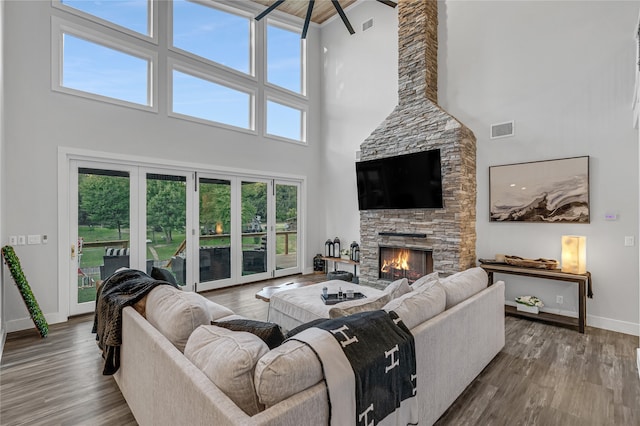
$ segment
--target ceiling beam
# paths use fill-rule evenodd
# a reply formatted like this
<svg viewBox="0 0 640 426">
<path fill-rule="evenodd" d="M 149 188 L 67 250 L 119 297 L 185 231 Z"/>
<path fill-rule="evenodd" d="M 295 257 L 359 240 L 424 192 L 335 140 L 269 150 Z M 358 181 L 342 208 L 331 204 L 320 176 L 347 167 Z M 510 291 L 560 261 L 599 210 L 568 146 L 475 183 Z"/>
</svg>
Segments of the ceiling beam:
<svg viewBox="0 0 640 426">
<path fill-rule="evenodd" d="M 353 35 L 355 32 L 341 6 L 338 1 L 339 0 L 331 0 L 337 12 L 351 35 Z"/>
<path fill-rule="evenodd" d="M 311 16 L 313 11 L 315 0 L 309 0 L 309 3 L 307 11 L 303 28 L 301 36 L 302 39 L 306 39 L 307 33 L 311 19 Z"/>
<path fill-rule="evenodd" d="M 274 10 L 284 2 L 284 0 L 278 0 L 270 6 L 264 11 L 254 18 L 258 21 L 265 17 L 267 15 Z"/>
</svg>

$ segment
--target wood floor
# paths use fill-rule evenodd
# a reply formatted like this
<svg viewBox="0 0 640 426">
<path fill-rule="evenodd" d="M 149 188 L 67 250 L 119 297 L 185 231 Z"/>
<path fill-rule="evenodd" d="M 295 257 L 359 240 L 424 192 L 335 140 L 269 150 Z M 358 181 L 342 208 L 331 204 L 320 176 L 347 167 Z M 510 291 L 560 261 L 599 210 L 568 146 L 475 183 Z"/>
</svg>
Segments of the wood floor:
<svg viewBox="0 0 640 426">
<path fill-rule="evenodd" d="M 640 381 L 636 367 L 635 352 L 639 342 L 636 337 L 588 327 L 586 334 L 522 319 L 506 317 L 506 346 L 501 352 L 437 422 L 437 426 L 452 425 L 581 425 L 640 425 Z M 100 374 L 102 361 L 91 330 L 92 315 L 73 318 L 66 323 L 51 325 L 49 337 L 41 339 L 35 329 L 8 334 L 0 367 L 0 425 L 136 425 L 135 421 L 113 379 Z M 265 320 L 268 304 L 255 298 L 254 294 L 264 286 L 288 281 L 321 280 L 321 275 L 292 277 L 203 293 L 207 297 L 249 318 Z"/>
</svg>

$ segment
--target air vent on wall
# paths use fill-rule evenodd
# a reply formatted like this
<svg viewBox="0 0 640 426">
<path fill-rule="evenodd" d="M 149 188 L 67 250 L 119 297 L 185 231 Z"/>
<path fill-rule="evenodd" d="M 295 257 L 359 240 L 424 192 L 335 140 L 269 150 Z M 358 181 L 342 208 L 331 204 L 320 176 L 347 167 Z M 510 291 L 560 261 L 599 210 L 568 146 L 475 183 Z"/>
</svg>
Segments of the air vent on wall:
<svg viewBox="0 0 640 426">
<path fill-rule="evenodd" d="M 373 18 L 368 19 L 370 20 L 365 21 L 362 25 L 362 31 L 365 31 L 373 27 L 373 22 L 374 24 Z"/>
<path fill-rule="evenodd" d="M 514 120 L 509 122 L 500 123 L 491 125 L 491 131 L 490 138 L 493 139 L 514 136 Z"/>
</svg>

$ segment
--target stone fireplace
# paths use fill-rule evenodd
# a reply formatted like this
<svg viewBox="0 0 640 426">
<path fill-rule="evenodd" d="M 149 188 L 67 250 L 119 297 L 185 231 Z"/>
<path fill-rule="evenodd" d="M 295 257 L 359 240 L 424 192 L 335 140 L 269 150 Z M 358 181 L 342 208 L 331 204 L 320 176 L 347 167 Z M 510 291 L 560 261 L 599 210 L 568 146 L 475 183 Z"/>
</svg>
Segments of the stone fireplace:
<svg viewBox="0 0 640 426">
<path fill-rule="evenodd" d="M 399 24 L 399 103 L 394 110 L 361 145 L 361 161 L 440 148 L 441 157 L 444 209 L 365 210 L 360 213 L 361 258 L 360 271 L 360 282 L 377 287 L 385 287 L 390 279 L 380 277 L 380 255 L 385 247 L 406 248 L 431 253 L 432 269 L 445 275 L 475 266 L 476 258 L 475 252 L 476 240 L 475 224 L 476 216 L 476 141 L 472 131 L 437 105 L 438 2 L 434 0 L 400 0 L 398 4 Z"/>
</svg>

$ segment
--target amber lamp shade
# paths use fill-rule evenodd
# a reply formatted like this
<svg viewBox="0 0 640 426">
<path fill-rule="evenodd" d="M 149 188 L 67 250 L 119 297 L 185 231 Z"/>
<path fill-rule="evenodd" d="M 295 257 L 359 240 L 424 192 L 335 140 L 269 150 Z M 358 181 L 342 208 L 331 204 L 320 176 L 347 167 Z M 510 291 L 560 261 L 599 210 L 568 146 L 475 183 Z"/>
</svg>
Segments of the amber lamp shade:
<svg viewBox="0 0 640 426">
<path fill-rule="evenodd" d="M 562 264 L 561 271 L 574 274 L 584 274 L 587 272 L 586 265 L 586 236 L 562 236 Z"/>
</svg>

